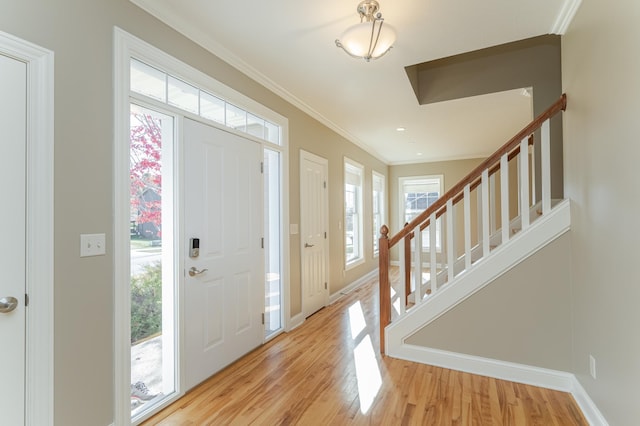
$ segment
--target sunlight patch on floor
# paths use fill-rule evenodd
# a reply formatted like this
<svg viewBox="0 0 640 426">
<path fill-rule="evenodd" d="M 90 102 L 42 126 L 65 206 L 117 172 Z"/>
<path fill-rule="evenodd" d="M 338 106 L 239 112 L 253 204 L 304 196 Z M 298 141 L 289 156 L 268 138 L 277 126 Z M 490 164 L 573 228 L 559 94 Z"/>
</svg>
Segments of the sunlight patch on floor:
<svg viewBox="0 0 640 426">
<path fill-rule="evenodd" d="M 370 408 L 381 387 L 382 382 L 378 364 L 370 336 L 367 334 L 363 339 L 356 347 L 354 351 L 354 355 L 360 403 L 360 410 L 362 414 L 366 414 Z"/>
<path fill-rule="evenodd" d="M 352 337 L 357 344 L 354 350 L 354 361 L 356 369 L 356 374 L 361 413 L 366 415 L 381 387 L 382 383 L 379 367 L 371 339 L 368 333 L 361 337 L 363 332 L 366 328 L 366 320 L 359 300 L 348 308 L 349 319 Z"/>
<path fill-rule="evenodd" d="M 350 306 L 348 310 L 349 314 L 351 334 L 352 338 L 356 339 L 365 328 L 366 326 L 366 322 L 360 301 L 359 301 Z"/>
</svg>

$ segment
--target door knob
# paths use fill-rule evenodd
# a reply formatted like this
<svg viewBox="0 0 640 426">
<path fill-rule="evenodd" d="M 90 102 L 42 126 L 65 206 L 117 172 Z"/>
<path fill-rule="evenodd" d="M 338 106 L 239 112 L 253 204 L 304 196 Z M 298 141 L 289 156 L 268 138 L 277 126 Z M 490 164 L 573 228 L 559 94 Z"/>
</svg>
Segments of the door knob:
<svg viewBox="0 0 640 426">
<path fill-rule="evenodd" d="M 191 267 L 188 272 L 189 276 L 193 277 L 204 273 L 205 272 L 209 270 L 207 269 L 199 270 L 195 267 Z"/>
<path fill-rule="evenodd" d="M 305 247 L 304 245 L 305 248 L 310 248 L 315 246 L 312 244 L 305 243 Z"/>
<path fill-rule="evenodd" d="M 0 298 L 0 313 L 8 313 L 12 311 L 16 308 L 18 304 L 18 300 L 16 298 L 12 297 L 3 297 L 5 298 Z"/>
</svg>

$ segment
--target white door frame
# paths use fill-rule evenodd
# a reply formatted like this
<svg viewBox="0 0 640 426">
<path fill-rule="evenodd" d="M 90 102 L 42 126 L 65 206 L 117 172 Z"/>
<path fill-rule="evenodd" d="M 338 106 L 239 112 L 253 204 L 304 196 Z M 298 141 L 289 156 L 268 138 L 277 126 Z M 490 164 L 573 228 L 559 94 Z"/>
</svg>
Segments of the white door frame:
<svg viewBox="0 0 640 426">
<path fill-rule="evenodd" d="M 0 31 L 0 53 L 27 63 L 27 83 L 28 87 L 27 112 L 27 195 L 26 238 L 27 242 L 26 261 L 26 290 L 30 298 L 26 316 L 26 328 L 25 421 L 27 425 L 53 425 L 54 416 L 53 393 L 54 312 L 53 271 L 53 155 L 54 99 L 53 93 L 54 81 L 54 54 L 50 51 L 6 33 Z"/>
<path fill-rule="evenodd" d="M 302 163 L 305 158 L 323 165 L 326 178 L 327 189 L 322 193 L 324 194 L 325 218 L 325 227 L 327 234 L 324 247 L 325 267 L 325 278 L 328 284 L 329 282 L 330 263 L 329 250 L 329 210 L 328 187 L 329 183 L 328 164 L 328 160 L 327 159 L 306 151 L 300 149 L 300 177 L 299 181 L 302 181 L 302 172 L 303 174 Z M 300 198 L 300 219 L 301 223 L 300 230 L 300 269 L 302 274 L 302 266 L 305 240 L 302 237 L 302 221 L 304 220 L 302 217 L 302 192 Z M 301 277 L 301 300 L 302 322 L 306 317 L 308 313 L 304 311 L 305 287 L 302 282 L 302 276 Z M 330 289 L 327 288 L 325 307 L 329 302 L 330 298 Z"/>
</svg>

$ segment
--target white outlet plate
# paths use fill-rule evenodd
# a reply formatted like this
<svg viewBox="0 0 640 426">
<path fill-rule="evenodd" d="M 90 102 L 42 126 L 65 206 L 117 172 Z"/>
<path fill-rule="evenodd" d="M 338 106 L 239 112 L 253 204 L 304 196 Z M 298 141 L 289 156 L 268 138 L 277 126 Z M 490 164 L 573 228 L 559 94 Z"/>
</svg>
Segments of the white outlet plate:
<svg viewBox="0 0 640 426">
<path fill-rule="evenodd" d="M 106 240 L 104 232 L 103 234 L 81 234 L 80 237 L 81 248 L 80 249 L 80 257 L 84 257 L 104 255 L 106 254 Z"/>
</svg>

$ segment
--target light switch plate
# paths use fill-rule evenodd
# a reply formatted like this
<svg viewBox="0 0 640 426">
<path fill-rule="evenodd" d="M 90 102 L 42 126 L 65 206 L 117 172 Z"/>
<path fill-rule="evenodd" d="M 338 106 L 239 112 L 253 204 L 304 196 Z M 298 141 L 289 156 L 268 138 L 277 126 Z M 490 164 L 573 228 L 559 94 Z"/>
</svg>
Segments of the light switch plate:
<svg viewBox="0 0 640 426">
<path fill-rule="evenodd" d="M 106 254 L 106 244 L 105 233 L 101 234 L 81 234 L 80 237 L 81 248 L 80 249 L 80 257 L 84 257 L 104 255 Z"/>
</svg>

